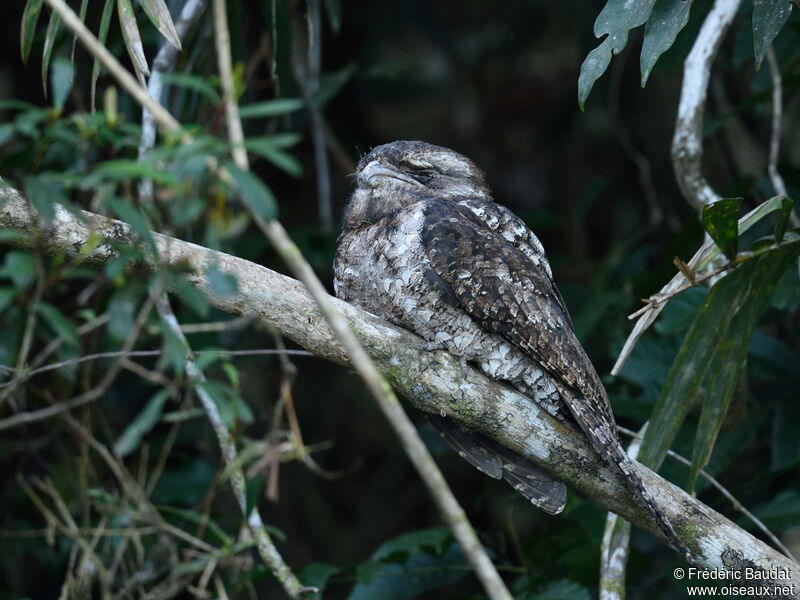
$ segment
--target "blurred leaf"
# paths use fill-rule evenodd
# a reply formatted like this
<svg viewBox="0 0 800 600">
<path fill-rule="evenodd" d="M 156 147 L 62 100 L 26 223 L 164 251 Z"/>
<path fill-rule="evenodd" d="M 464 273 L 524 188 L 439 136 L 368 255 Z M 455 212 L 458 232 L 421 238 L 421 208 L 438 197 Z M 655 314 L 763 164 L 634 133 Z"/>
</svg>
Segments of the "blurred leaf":
<svg viewBox="0 0 800 600">
<path fill-rule="evenodd" d="M 768 302 L 777 281 L 783 272 L 800 255 L 800 241 L 795 240 L 743 263 L 714 285 L 682 344 L 654 410 L 639 455 L 640 462 L 656 469 L 662 462 L 713 360 L 709 396 L 704 404 L 693 456 L 693 468 L 695 472 L 705 464 L 735 384 L 755 323 Z"/>
<path fill-rule="evenodd" d="M 202 382 L 197 382 L 196 386 L 201 388 L 207 392 L 216 405 L 223 421 L 229 428 L 233 428 L 238 420 L 248 424 L 252 423 L 254 419 L 253 414 L 249 406 L 230 386 L 218 381 L 209 380 Z"/>
<path fill-rule="evenodd" d="M 42 8 L 43 0 L 27 0 L 21 21 L 20 43 L 21 47 L 21 54 L 23 63 L 27 64 L 35 33 L 36 27 Z"/>
<path fill-rule="evenodd" d="M 46 34 L 43 52 L 42 67 L 42 82 L 45 99 L 47 97 L 47 83 L 49 67 L 54 47 L 60 24 L 60 18 L 54 10 L 51 14 Z"/>
<path fill-rule="evenodd" d="M 46 222 L 51 222 L 55 216 L 55 204 L 63 201 L 63 195 L 60 189 L 49 181 L 46 181 L 43 175 L 24 177 L 24 188 L 26 197 L 34 207 L 42 220 Z"/>
<path fill-rule="evenodd" d="M 231 274 L 223 272 L 215 265 L 209 264 L 206 271 L 206 275 L 209 281 L 209 285 L 214 293 L 221 297 L 228 297 L 234 295 L 238 290 L 238 282 L 235 276 Z"/>
<path fill-rule="evenodd" d="M 774 531 L 781 532 L 796 526 L 800 523 L 800 493 L 794 490 L 787 490 L 779 493 L 771 500 L 752 509 L 752 512 L 769 528 Z"/>
<path fill-rule="evenodd" d="M 299 571 L 298 577 L 304 586 L 313 587 L 317 588 L 319 592 L 306 596 L 310 600 L 321 600 L 329 579 L 341 571 L 339 567 L 319 562 L 312 562 Z"/>
<path fill-rule="evenodd" d="M 206 78 L 200 76 L 187 73 L 165 73 L 162 78 L 165 84 L 186 88 L 194 91 L 203 96 L 213 104 L 218 105 L 221 101 L 220 95 L 214 85 L 208 82 Z"/>
<path fill-rule="evenodd" d="M 168 8 L 163 0 L 139 0 L 139 3 L 150 20 L 164 37 L 168 41 L 177 49 L 181 51 L 181 43 Z"/>
<path fill-rule="evenodd" d="M 780 206 L 778 219 L 775 228 L 775 240 L 778 244 L 782 242 L 789 222 L 793 205 L 793 201 L 789 198 L 783 197 L 779 197 Z"/>
<path fill-rule="evenodd" d="M 250 172 L 240 169 L 232 162 L 227 162 L 226 167 L 237 187 L 239 194 L 244 202 L 251 211 L 267 221 L 271 220 L 277 216 L 277 203 L 271 190 L 257 177 Z"/>
<path fill-rule="evenodd" d="M 347 600 L 363 600 L 379 598 L 383 600 L 403 600 L 416 598 L 428 591 L 443 587 L 461 579 L 469 573 L 465 556 L 460 546 L 453 542 L 449 530 L 442 528 L 435 528 L 399 536 L 382 544 L 373 554 L 371 560 L 359 566 L 357 572 L 357 581 Z"/>
<path fill-rule="evenodd" d="M 582 110 L 594 84 L 606 71 L 613 55 L 619 54 L 627 44 L 629 31 L 644 24 L 650 15 L 655 0 L 608 0 L 605 6 L 601 11 L 594 24 L 594 35 L 598 38 L 607 35 L 601 44 L 589 53 L 581 66 L 578 83 L 578 96 L 579 104 Z"/>
<path fill-rule="evenodd" d="M 205 497 L 213 483 L 215 475 L 215 468 L 204 458 L 196 458 L 178 467 L 166 467 L 154 489 L 152 497 L 154 502 L 161 504 L 170 504 L 182 506 L 192 506 L 198 503 Z"/>
<path fill-rule="evenodd" d="M 117 182 L 144 179 L 152 179 L 155 183 L 179 189 L 181 183 L 171 174 L 151 163 L 149 156 L 147 161 L 141 161 L 133 159 L 121 159 L 102 162 L 89 174 L 84 179 L 85 187 L 95 187 L 101 183 L 111 181 Z"/>
<path fill-rule="evenodd" d="M 0 314 L 2 314 L 6 309 L 14 300 L 18 294 L 18 290 L 13 287 L 3 286 L 0 289 Z"/>
<path fill-rule="evenodd" d="M 325 0 L 324 4 L 330 25 L 333 32 L 338 35 L 341 29 L 342 16 L 342 12 L 340 0 Z"/>
<path fill-rule="evenodd" d="M 6 253 L 3 267 L 0 271 L 0 277 L 6 277 L 12 280 L 16 288 L 23 290 L 29 287 L 36 277 L 36 271 L 33 259 L 30 252 L 24 251 L 11 250 Z"/>
<path fill-rule="evenodd" d="M 792 8 L 791 0 L 754 0 L 753 13 L 753 32 L 755 63 L 757 71 L 762 61 L 774 39 L 786 23 L 790 15 Z"/>
<path fill-rule="evenodd" d="M 101 45 L 105 45 L 109 28 L 115 0 L 106 0 L 101 18 L 97 36 Z M 96 85 L 99 78 L 101 66 L 99 59 L 94 57 L 91 78 L 91 109 L 94 114 L 96 103 Z"/>
<path fill-rule="evenodd" d="M 133 327 L 135 317 L 138 306 L 140 302 L 140 295 L 137 290 L 130 286 L 117 290 L 112 296 L 108 305 L 109 318 L 107 331 L 114 342 L 121 342 L 127 337 Z"/>
<path fill-rule="evenodd" d="M 72 88 L 74 73 L 74 69 L 71 61 L 65 57 L 57 57 L 53 63 L 51 71 L 51 85 L 53 100 L 53 106 L 57 109 L 62 109 Z"/>
<path fill-rule="evenodd" d="M 171 391 L 165 388 L 153 395 L 144 407 L 134 419 L 125 429 L 121 435 L 114 444 L 114 454 L 120 457 L 124 457 L 135 451 L 140 447 L 143 437 L 152 430 L 159 420 L 162 414 L 164 405 L 166 401 L 171 395 Z"/>
<path fill-rule="evenodd" d="M 204 319 L 208 317 L 210 310 L 210 306 L 208 302 L 198 289 L 183 278 L 176 275 L 170 276 L 170 289 L 180 300 L 182 304 L 198 316 Z"/>
<path fill-rule="evenodd" d="M 232 539 L 215 520 L 211 519 L 207 513 L 203 513 L 189 509 L 184 509 L 172 506 L 163 506 L 158 509 L 164 513 L 178 516 L 188 522 L 208 529 L 212 534 L 216 536 L 223 546 L 232 546 L 235 540 Z"/>
<path fill-rule="evenodd" d="M 187 349 L 183 338 L 179 337 L 172 329 L 162 322 L 160 329 L 162 337 L 162 347 L 157 366 L 160 371 L 165 371 L 171 368 L 175 373 L 178 378 L 183 376 L 185 364 L 187 356 Z"/>
<path fill-rule="evenodd" d="M 79 18 L 82 23 L 85 23 L 85 19 L 88 6 L 88 0 L 81 0 L 81 5 L 79 11 Z M 73 40 L 72 49 L 70 54 L 70 58 L 71 64 L 74 64 L 75 52 L 76 47 L 77 43 L 77 36 L 73 36 Z"/>
<path fill-rule="evenodd" d="M 738 218 L 742 198 L 731 198 L 704 205 L 702 212 L 702 222 L 703 226 L 720 249 L 730 261 L 735 260 L 738 250 L 738 239 L 739 235 Z"/>
<path fill-rule="evenodd" d="M 656 0 L 646 24 L 644 37 L 640 59 L 641 77 L 641 85 L 644 87 L 651 72 L 659 57 L 673 45 L 678 34 L 688 22 L 692 3 L 693 0 Z"/>
<path fill-rule="evenodd" d="M 63 339 L 65 343 L 74 348 L 80 348 L 80 339 L 76 329 L 71 320 L 64 315 L 54 306 L 45 302 L 41 302 L 36 305 L 37 312 L 42 316 L 44 320 L 57 335 Z"/>
<path fill-rule="evenodd" d="M 265 136 L 246 139 L 245 146 L 247 150 L 264 158 L 280 169 L 292 176 L 297 177 L 301 176 L 303 172 L 302 165 L 296 157 L 286 152 L 277 144 L 270 139 L 274 136 Z"/>
<path fill-rule="evenodd" d="M 350 80 L 357 70 L 357 64 L 351 63 L 335 72 L 323 74 L 320 80 L 320 87 L 314 98 L 315 103 L 319 106 L 323 107 L 336 97 L 344 86 Z"/>
<path fill-rule="evenodd" d="M 800 464 L 800 446 L 797 442 L 797 433 L 800 428 L 800 404 L 796 397 L 797 384 L 786 386 L 784 396 L 775 409 L 772 419 L 770 442 L 771 448 L 771 468 L 775 470 L 791 468 Z"/>
<path fill-rule="evenodd" d="M 271 117 L 289 114 L 305 107 L 302 99 L 298 98 L 278 98 L 257 103 L 249 104 L 240 106 L 239 114 L 241 119 Z"/>
<path fill-rule="evenodd" d="M 708 294 L 708 288 L 704 286 L 699 286 L 688 289 L 671 299 L 664 308 L 658 319 L 654 324 L 655 330 L 661 334 L 685 333 L 690 327 Z"/>
<path fill-rule="evenodd" d="M 560 579 L 547 584 L 536 593 L 530 596 L 531 600 L 590 600 L 591 596 L 588 590 L 577 582 L 565 579 Z"/>
<path fill-rule="evenodd" d="M 103 203 L 120 219 L 130 226 L 131 230 L 155 252 L 156 248 L 155 244 L 149 224 L 139 208 L 124 200 L 118 198 L 112 195 L 108 195 L 103 199 Z"/>
<path fill-rule="evenodd" d="M 144 85 L 144 80 L 150 73 L 144 51 L 138 26 L 130 0 L 117 0 L 117 8 L 124 42 L 130 58 L 140 82 Z"/>
</svg>

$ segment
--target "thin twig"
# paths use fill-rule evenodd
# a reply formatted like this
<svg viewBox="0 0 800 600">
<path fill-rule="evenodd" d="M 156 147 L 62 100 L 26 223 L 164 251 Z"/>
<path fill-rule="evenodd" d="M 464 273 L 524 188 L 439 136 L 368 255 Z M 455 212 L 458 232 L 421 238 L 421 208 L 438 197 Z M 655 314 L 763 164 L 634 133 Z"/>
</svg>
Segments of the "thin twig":
<svg viewBox="0 0 800 600">
<path fill-rule="evenodd" d="M 788 196 L 785 183 L 777 168 L 779 158 L 782 117 L 782 78 L 773 47 L 771 45 L 767 51 L 767 60 L 772 81 L 772 117 L 770 147 L 769 151 L 768 172 L 770 180 L 777 195 Z"/>
</svg>

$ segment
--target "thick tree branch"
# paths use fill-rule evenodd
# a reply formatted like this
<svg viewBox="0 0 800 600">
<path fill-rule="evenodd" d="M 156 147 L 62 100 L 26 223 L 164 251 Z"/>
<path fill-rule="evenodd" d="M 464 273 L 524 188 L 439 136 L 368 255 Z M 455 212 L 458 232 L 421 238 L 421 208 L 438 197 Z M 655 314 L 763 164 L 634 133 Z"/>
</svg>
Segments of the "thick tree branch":
<svg viewBox="0 0 800 600">
<path fill-rule="evenodd" d="M 351 324 L 361 342 L 395 388 L 420 410 L 447 415 L 530 458 L 597 502 L 665 542 L 662 532 L 637 506 L 618 477 L 592 449 L 576 426 L 555 420 L 523 395 L 506 386 L 490 380 L 473 368 L 464 375 L 458 360 L 444 351 L 426 352 L 421 339 L 350 305 L 331 299 Z M 158 234 L 153 234 L 162 263 L 187 265 L 192 271 L 184 275 L 215 307 L 240 316 L 264 318 L 276 330 L 321 357 L 345 365 L 349 364 L 346 352 L 331 331 L 313 299 L 299 282 L 242 259 Z M 782 569 L 792 579 L 775 583 L 794 585 L 796 594 L 800 589 L 800 570 L 797 565 L 688 494 L 639 464 L 639 474 L 702 566 L 723 569 Z M 86 225 L 58 206 L 57 216 L 38 239 L 38 245 L 51 253 L 76 253 L 88 242 L 90 231 L 104 240 L 88 253 L 87 262 L 104 263 L 116 255 L 111 243 L 136 244 L 136 236 L 125 223 L 88 213 Z M 29 233 L 31 246 L 39 223 L 19 191 L 0 188 L 0 225 Z M 220 298 L 204 277 L 209 264 L 236 277 L 240 285 L 237 294 Z"/>
</svg>

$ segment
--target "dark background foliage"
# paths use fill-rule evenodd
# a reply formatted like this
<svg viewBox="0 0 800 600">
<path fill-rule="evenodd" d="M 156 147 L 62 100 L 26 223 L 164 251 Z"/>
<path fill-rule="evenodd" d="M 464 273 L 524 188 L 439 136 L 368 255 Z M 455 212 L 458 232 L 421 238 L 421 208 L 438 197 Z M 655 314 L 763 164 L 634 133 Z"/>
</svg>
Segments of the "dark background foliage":
<svg viewBox="0 0 800 600">
<path fill-rule="evenodd" d="M 335 92 L 323 111 L 341 157 L 331 161 L 332 210 L 338 219 L 350 188 L 353 163 L 373 146 L 395 139 L 420 139 L 453 148 L 472 158 L 485 171 L 496 200 L 521 215 L 543 241 L 579 336 L 601 374 L 608 374 L 630 326 L 626 316 L 673 275 L 672 256 L 688 259 L 702 240 L 702 230 L 675 185 L 669 154 L 680 84 L 680 64 L 710 2 L 696 1 L 692 20 L 642 90 L 638 66 L 639 31 L 594 88 L 584 113 L 577 108 L 576 87 L 581 60 L 597 44 L 591 28 L 603 2 L 457 2 L 412 0 L 392 2 L 342 2 L 339 19 L 324 16 L 322 89 Z M 280 550 L 298 571 L 314 562 L 336 566 L 325 597 L 346 598 L 355 582 L 368 583 L 386 566 L 369 558 L 388 539 L 442 524 L 426 492 L 358 378 L 349 371 L 312 357 L 299 357 L 293 395 L 305 443 L 332 442 L 313 457 L 327 471 L 343 471 L 333 479 L 321 477 L 296 460 L 281 464 L 278 503 L 267 502 L 260 473 L 251 478 L 252 495 L 268 523 L 282 532 Z M 782 286 L 751 346 L 748 376 L 735 396 L 709 468 L 747 507 L 756 508 L 780 535 L 800 523 L 797 380 L 799 367 L 796 272 Z M 502 483 L 490 481 L 451 453 L 415 414 L 450 483 L 517 594 L 546 589 L 556 598 L 596 594 L 603 510 L 573 493 L 563 515 L 553 518 L 536 511 Z M 0 440 L 0 597 L 56 597 L 66 570 L 69 540 L 16 536 L 15 530 L 41 528 L 45 523 L 14 477 L 50 476 L 79 515 L 85 490 L 115 487 L 103 465 L 88 466 L 69 430 L 57 419 L 4 432 Z M 744 10 L 724 43 L 708 108 L 705 168 L 711 183 L 725 195 L 743 196 L 748 208 L 771 195 L 763 166 L 769 135 L 769 81 L 765 69 L 754 72 L 749 17 Z M 291 152 L 303 167 L 296 178 L 264 160 L 253 168 L 277 195 L 280 217 L 330 290 L 336 234 L 319 226 L 314 161 L 306 111 L 248 122 L 248 135 L 288 131 L 303 132 L 303 139 Z M 153 497 L 154 502 L 209 513 L 234 537 L 240 519 L 226 485 L 218 480 L 220 457 L 210 426 L 200 417 L 183 424 Z M 270 45 L 271 5 L 265 2 L 229 3 L 234 56 L 243 66 L 243 103 L 298 95 L 290 64 L 292 6 L 280 1 L 276 16 L 277 45 Z M 619 422 L 637 429 L 649 414 L 685 333 L 706 293 L 700 288 L 676 300 L 640 345 L 620 378 L 605 377 Z M 75 145 L 87 162 L 53 150 L 63 139 L 17 133 L 0 145 L 0 176 L 18 186 L 27 174 L 62 168 L 79 174 L 104 158 L 135 157 L 136 136 L 120 136 Z M 163 211 L 164 230 L 287 271 L 253 227 L 229 241 L 213 229 L 237 211 L 220 190 L 204 190 L 196 183 L 190 192 L 201 195 L 200 218 L 177 224 Z M 23 2 L 0 6 L 3 33 L 0 96 L 46 106 L 40 79 L 42 25 L 28 67 L 19 60 L 19 26 Z M 236 359 L 242 397 L 254 415 L 237 426 L 242 439 L 260 440 L 268 433 L 283 374 L 276 358 L 263 357 Z M 125 372 L 98 405 L 81 412 L 100 440 L 111 445 L 159 388 Z M 633 533 L 629 597 L 683 597 L 670 574 L 677 557 L 645 534 Z M 796 131 L 800 116 L 797 46 L 800 42 L 800 20 L 796 13 L 775 45 L 785 67 L 786 131 Z M 39 375 L 19 402 L 29 407 L 75 394 L 103 368 Z M 225 134 L 222 107 L 187 92 L 173 91 L 167 104 L 176 116 L 214 135 Z M 188 40 L 178 68 L 212 80 L 216 66 L 208 15 Z M 137 273 L 116 276 L 106 270 L 90 303 L 96 312 L 121 309 L 127 296 L 141 300 Z M 456 583 L 429 593 L 434 597 L 469 597 L 479 589 L 439 532 L 428 532 L 402 548 L 436 547 L 453 561 Z M 274 346 L 270 333 L 255 323 L 243 329 L 191 337 L 194 347 L 258 348 Z M 71 300 L 96 277 L 82 271 L 47 290 L 45 300 L 70 314 L 79 309 Z M 4 355 L 13 364 L 25 308 L 23 296 L 0 316 Z M 76 54 L 76 81 L 67 110 L 88 111 L 90 60 L 80 48 Z M 800 188 L 800 145 L 788 135 L 780 167 L 795 198 Z M 257 565 L 252 572 L 243 566 L 242 581 L 250 580 L 260 594 L 275 593 L 275 584 Z M 164 443 L 171 425 L 159 422 L 144 438 L 152 462 Z M 736 518 L 729 503 L 701 482 L 700 499 Z M 689 456 L 697 415 L 693 413 L 674 447 Z M 93 351 L 119 347 L 113 334 L 98 334 L 88 342 Z M 682 485 L 687 469 L 668 460 L 661 472 Z M 126 123 L 136 125 L 141 115 L 123 96 L 119 107 Z M 110 34 L 109 48 L 128 64 L 115 23 Z M 142 26 L 149 58 L 161 43 L 153 29 Z M 181 298 L 178 315 L 186 322 L 204 320 Z M 141 447 L 124 461 L 135 474 L 143 460 Z M 95 30 L 101 6 L 91 2 L 88 20 Z M 72 40 L 63 34 L 55 52 L 67 55 Z M 142 347 L 161 347 L 157 333 L 142 338 Z M 7 106 L 0 110 L 0 122 L 8 122 L 19 114 Z M 71 199 L 89 205 L 91 193 L 73 190 Z M 53 119 L 33 125 L 39 132 L 54 131 Z M 270 75 L 272 49 L 276 49 L 277 80 Z M 9 251 L 4 252 L 5 277 L 9 277 Z M 211 310 L 207 320 L 228 318 Z M 101 76 L 100 90 L 112 83 Z"/>
</svg>

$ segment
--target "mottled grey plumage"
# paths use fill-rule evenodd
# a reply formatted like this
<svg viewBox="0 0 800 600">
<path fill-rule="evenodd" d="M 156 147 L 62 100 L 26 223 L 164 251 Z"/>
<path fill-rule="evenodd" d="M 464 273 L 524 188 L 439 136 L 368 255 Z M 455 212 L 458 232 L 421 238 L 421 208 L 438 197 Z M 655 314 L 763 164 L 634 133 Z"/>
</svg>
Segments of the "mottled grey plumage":
<svg viewBox="0 0 800 600">
<path fill-rule="evenodd" d="M 618 439 L 610 404 L 599 377 L 574 334 L 567 309 L 552 279 L 552 274 L 542 246 L 531 230 L 515 214 L 493 202 L 481 172 L 469 159 L 448 149 L 420 142 L 395 142 L 377 147 L 361 159 L 357 171 L 357 185 L 347 205 L 334 267 L 336 295 L 418 334 L 433 347 L 442 347 L 478 366 L 492 379 L 507 381 L 557 418 L 573 418 L 586 434 L 596 451 L 621 472 L 631 492 L 682 552 L 688 555 L 687 549 L 644 486 Z M 566 498 L 564 485 L 529 462 L 488 439 L 466 433 L 438 418 L 437 425 L 456 450 L 476 467 L 495 478 L 503 477 L 535 504 L 552 513 L 560 512 Z"/>
</svg>

